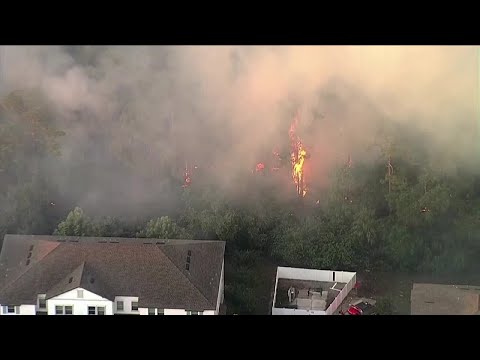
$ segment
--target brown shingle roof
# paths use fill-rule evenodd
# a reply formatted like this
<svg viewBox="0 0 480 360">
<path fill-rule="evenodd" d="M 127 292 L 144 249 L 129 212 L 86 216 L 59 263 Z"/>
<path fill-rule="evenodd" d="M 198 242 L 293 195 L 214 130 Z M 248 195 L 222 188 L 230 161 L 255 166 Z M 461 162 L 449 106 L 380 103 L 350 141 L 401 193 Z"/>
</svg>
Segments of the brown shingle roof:
<svg viewBox="0 0 480 360">
<path fill-rule="evenodd" d="M 38 294 L 47 294 L 47 298 L 81 287 L 109 299 L 115 296 L 139 296 L 139 307 L 176 308 L 195 310 L 215 309 L 224 254 L 225 242 L 216 241 L 174 240 L 105 238 L 42 236 L 6 235 L 0 257 L 0 304 L 34 304 Z M 30 257 L 35 260 L 26 266 L 25 260 L 32 245 L 38 248 L 38 256 Z M 189 251 L 191 254 L 188 272 L 185 267 Z"/>
<path fill-rule="evenodd" d="M 472 315 L 479 313 L 480 297 L 480 286 L 453 285 L 431 284 L 414 284 L 411 293 L 411 315 Z"/>
</svg>

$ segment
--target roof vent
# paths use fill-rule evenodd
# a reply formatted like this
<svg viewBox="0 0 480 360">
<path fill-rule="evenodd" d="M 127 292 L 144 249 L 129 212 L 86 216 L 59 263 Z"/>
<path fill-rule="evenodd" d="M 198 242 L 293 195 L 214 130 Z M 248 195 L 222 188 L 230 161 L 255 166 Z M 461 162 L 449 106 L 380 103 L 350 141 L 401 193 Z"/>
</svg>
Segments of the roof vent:
<svg viewBox="0 0 480 360">
<path fill-rule="evenodd" d="M 99 240 L 98 243 L 107 243 L 107 241 L 105 240 Z"/>
<path fill-rule="evenodd" d="M 110 241 L 110 243 L 119 243 L 119 241 Z"/>
<path fill-rule="evenodd" d="M 91 279 L 90 277 L 90 282 L 92 285 L 95 281 L 93 277 Z"/>
<path fill-rule="evenodd" d="M 157 240 L 156 245 L 163 245 L 167 242 L 163 241 L 158 241 Z"/>
<path fill-rule="evenodd" d="M 69 283 L 72 283 L 73 279 L 73 277 L 70 277 L 69 279 Z"/>
<path fill-rule="evenodd" d="M 29 249 L 30 253 L 33 249 L 34 247 L 34 245 L 31 245 Z"/>
<path fill-rule="evenodd" d="M 145 242 L 142 244 L 154 244 L 151 242 Z"/>
<path fill-rule="evenodd" d="M 190 256 L 188 256 L 186 262 L 187 260 L 188 265 L 189 264 L 191 260 Z"/>
<path fill-rule="evenodd" d="M 76 243 L 80 242 L 77 240 L 70 240 L 70 242 Z"/>
<path fill-rule="evenodd" d="M 30 259 L 27 259 L 26 264 L 27 267 L 30 263 Z"/>
<path fill-rule="evenodd" d="M 66 240 L 62 239 L 58 240 L 56 241 L 58 242 L 66 242 Z"/>
<path fill-rule="evenodd" d="M 27 259 L 30 259 L 32 255 L 32 252 L 30 252 L 27 257 Z"/>
<path fill-rule="evenodd" d="M 191 250 L 188 250 L 187 255 L 190 256 L 191 256 Z"/>
<path fill-rule="evenodd" d="M 188 262 L 185 267 L 186 270 L 189 271 L 190 265 Z"/>
</svg>

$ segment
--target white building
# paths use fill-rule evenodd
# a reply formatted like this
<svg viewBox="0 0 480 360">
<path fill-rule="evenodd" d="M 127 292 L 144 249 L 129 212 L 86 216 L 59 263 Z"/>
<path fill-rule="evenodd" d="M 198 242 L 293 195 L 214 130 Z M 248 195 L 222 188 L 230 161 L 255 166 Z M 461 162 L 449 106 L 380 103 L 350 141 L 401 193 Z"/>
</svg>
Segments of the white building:
<svg viewBox="0 0 480 360">
<path fill-rule="evenodd" d="M 274 298 L 272 308 L 272 315 L 332 315 L 337 309 L 354 286 L 356 282 L 356 272 L 321 270 L 317 270 L 297 268 L 278 267 L 276 278 Z"/>
<path fill-rule="evenodd" d="M 223 302 L 224 280 L 224 257 L 225 243 L 220 241 L 137 239 L 44 236 L 28 235 L 5 235 L 0 258 L 0 315 L 33 315 L 37 314 L 60 315 L 110 315 L 114 314 L 161 315 L 218 315 Z"/>
</svg>

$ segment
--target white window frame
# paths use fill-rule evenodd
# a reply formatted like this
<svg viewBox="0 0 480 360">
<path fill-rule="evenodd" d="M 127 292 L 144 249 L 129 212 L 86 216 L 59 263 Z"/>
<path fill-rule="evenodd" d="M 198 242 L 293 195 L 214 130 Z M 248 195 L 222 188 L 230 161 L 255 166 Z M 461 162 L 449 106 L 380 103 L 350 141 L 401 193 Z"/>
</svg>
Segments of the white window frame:
<svg viewBox="0 0 480 360">
<path fill-rule="evenodd" d="M 37 305 L 39 310 L 47 310 L 47 304 L 46 295 L 38 295 Z M 45 302 L 45 306 L 43 307 L 40 306 L 41 302 L 41 300 L 44 300 Z"/>
<path fill-rule="evenodd" d="M 2 314 L 5 315 L 13 315 L 18 314 L 20 313 L 20 309 L 19 306 L 9 305 L 3 305 L 2 308 Z M 9 312 L 9 308 L 12 308 L 13 306 L 13 312 Z"/>
<path fill-rule="evenodd" d="M 88 306 L 87 309 L 87 314 L 90 315 L 99 315 L 98 308 L 103 309 L 103 315 L 106 315 L 106 306 Z M 95 313 L 93 314 L 88 313 L 90 312 L 90 308 L 94 308 L 95 309 Z"/>
<path fill-rule="evenodd" d="M 117 312 L 119 311 L 123 312 L 125 308 L 125 302 L 122 300 L 117 300 L 116 303 L 116 308 Z M 119 302 L 120 303 L 122 304 L 121 308 L 122 307 L 120 310 L 118 306 Z"/>
<path fill-rule="evenodd" d="M 187 313 L 185 314 L 190 315 L 203 315 L 204 311 L 195 311 L 189 310 L 185 312 Z"/>
<path fill-rule="evenodd" d="M 72 305 L 55 305 L 55 315 L 74 315 L 74 306 Z M 71 307 L 72 309 L 72 313 L 70 314 L 66 314 L 66 309 L 67 307 Z M 61 308 L 62 309 L 62 313 L 61 314 L 57 314 L 57 308 Z"/>
</svg>

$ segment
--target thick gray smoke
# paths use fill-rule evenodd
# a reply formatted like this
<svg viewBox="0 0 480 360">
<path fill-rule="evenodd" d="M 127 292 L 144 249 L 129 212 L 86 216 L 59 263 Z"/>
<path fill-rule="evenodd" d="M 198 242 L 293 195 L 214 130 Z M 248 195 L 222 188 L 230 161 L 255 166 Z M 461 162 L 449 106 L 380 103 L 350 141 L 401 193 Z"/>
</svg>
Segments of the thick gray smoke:
<svg viewBox="0 0 480 360">
<path fill-rule="evenodd" d="M 64 194 L 86 209 L 99 209 L 110 214 L 121 208 L 149 211 L 150 204 L 166 209 L 174 205 L 173 201 L 182 181 L 182 170 L 186 160 L 197 163 L 228 189 L 235 191 L 238 172 L 249 171 L 265 152 L 277 144 L 288 146 L 288 128 L 294 112 L 298 107 L 302 120 L 299 131 L 310 150 L 310 160 L 320 181 L 333 165 L 350 154 L 361 156 L 376 139 L 379 128 L 401 122 L 427 134 L 423 140 L 444 149 L 443 158 L 452 152 L 467 157 L 478 116 L 478 49 L 474 47 L 299 47 L 230 46 L 162 47 L 28 47 L 1 47 L 1 88 L 3 92 L 31 88 L 41 89 L 56 109 L 58 126 L 68 134 L 62 140 L 62 157 L 46 165 L 51 169 L 52 177 Z M 171 185 L 176 178 L 179 184 Z"/>
</svg>

